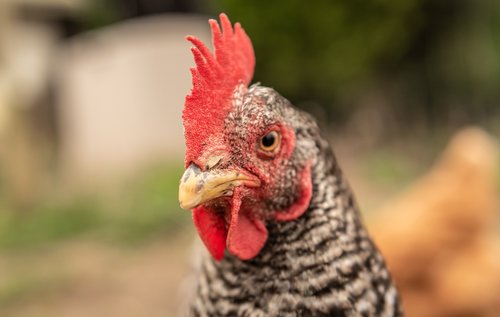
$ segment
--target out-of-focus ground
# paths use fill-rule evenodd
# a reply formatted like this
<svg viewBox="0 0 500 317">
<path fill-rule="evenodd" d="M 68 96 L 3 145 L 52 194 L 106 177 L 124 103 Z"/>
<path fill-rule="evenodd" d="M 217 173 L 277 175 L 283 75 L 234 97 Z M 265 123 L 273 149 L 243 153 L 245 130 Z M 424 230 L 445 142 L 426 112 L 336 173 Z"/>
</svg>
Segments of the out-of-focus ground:
<svg viewBox="0 0 500 317">
<path fill-rule="evenodd" d="M 182 276 L 186 274 L 185 256 L 189 246 L 187 233 L 167 239 L 161 239 L 133 249 L 119 248 L 90 241 L 72 241 L 56 247 L 52 247 L 23 254 L 10 255 L 1 261 L 2 272 L 8 273 L 2 279 L 2 316 L 146 316 L 171 316 L 178 304 L 177 293 Z"/>
<path fill-rule="evenodd" d="M 190 90 L 189 68 L 193 63 L 184 35 L 194 34 L 209 43 L 207 17 L 193 14 L 212 1 L 182 1 L 142 0 L 132 1 L 0 0 L 0 316 L 173 316 L 182 299 L 177 296 L 188 271 L 196 237 L 188 212 L 178 209 L 177 188 L 183 165 L 183 137 L 180 117 L 185 94 Z M 252 14 L 270 3 L 231 0 L 211 11 L 229 10 L 248 30 L 257 48 L 257 80 L 275 87 L 320 118 L 341 165 L 350 180 L 367 223 L 390 253 L 386 253 L 404 292 L 412 292 L 413 316 L 431 316 L 424 294 L 432 294 L 438 316 L 463 317 L 483 316 L 480 305 L 490 308 L 496 270 L 488 271 L 489 255 L 498 250 L 500 181 L 499 160 L 488 151 L 500 136 L 500 120 L 498 90 L 500 67 L 498 43 L 490 38 L 500 23 L 486 1 L 474 2 L 473 11 L 458 5 L 434 5 L 432 1 L 384 2 L 376 11 L 356 9 L 358 4 L 331 0 L 308 4 L 308 10 L 300 10 L 299 2 L 287 2 L 284 26 L 261 30 L 277 16 L 270 10 Z M 440 156 L 455 132 L 472 123 L 487 130 L 492 141 L 481 145 L 477 161 L 497 166 L 469 178 L 458 172 L 438 179 L 436 189 L 425 185 L 443 170 L 468 171 L 469 165 L 440 164 L 433 170 L 433 162 Z M 476 289 L 480 297 L 474 305 L 449 313 L 448 308 L 471 298 L 453 297 L 462 289 Z M 477 187 L 466 190 L 469 183 L 487 185 L 489 207 L 474 208 Z M 404 249 L 412 243 L 429 261 L 413 268 L 412 253 Z M 481 230 L 462 231 L 460 219 L 482 219 Z M 413 223 L 402 206 L 418 206 L 416 215 L 427 217 Z M 381 222 L 378 211 L 390 209 L 400 215 Z M 441 212 L 440 198 L 450 203 L 449 213 Z M 400 232 L 388 230 L 398 216 Z M 274 50 L 273 45 L 288 46 L 285 51 Z M 316 13 L 302 17 L 302 11 Z"/>
</svg>

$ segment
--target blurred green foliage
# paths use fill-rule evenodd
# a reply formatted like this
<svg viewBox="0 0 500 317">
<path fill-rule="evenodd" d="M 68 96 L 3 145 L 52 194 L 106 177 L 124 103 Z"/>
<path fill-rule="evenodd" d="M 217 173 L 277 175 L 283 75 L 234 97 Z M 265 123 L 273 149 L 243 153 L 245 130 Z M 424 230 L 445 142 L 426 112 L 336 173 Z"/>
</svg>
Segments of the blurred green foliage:
<svg viewBox="0 0 500 317">
<path fill-rule="evenodd" d="M 169 164 L 151 169 L 142 179 L 135 180 L 133 184 L 124 189 L 108 202 L 108 208 L 109 214 L 106 229 L 99 233 L 108 240 L 124 244 L 134 244 L 142 242 L 162 234 L 169 234 L 180 228 L 190 219 L 190 214 L 180 209 L 178 202 L 178 192 L 179 180 L 183 171 L 181 164 Z"/>
<path fill-rule="evenodd" d="M 4 308 L 10 305 L 18 303 L 28 298 L 45 295 L 50 290 L 64 287 L 65 284 L 64 277 L 58 276 L 46 276 L 39 274 L 23 272 L 23 274 L 16 274 L 10 278 L 0 286 L 0 307 Z"/>
<path fill-rule="evenodd" d="M 172 165 L 168 164 L 166 166 L 154 168 L 143 176 L 133 180 L 133 184 L 120 189 L 114 193 L 104 193 L 88 195 L 84 197 L 74 196 L 69 196 L 62 199 L 48 196 L 35 207 L 28 210 L 16 211 L 4 204 L 1 208 L 0 219 L 0 249 L 6 250 L 27 249 L 61 241 L 80 237 L 85 235 L 94 239 L 125 245 L 134 245 L 163 234 L 170 234 L 181 228 L 189 218 L 187 214 L 181 211 L 177 203 L 177 189 L 181 171 L 179 164 Z"/>
<path fill-rule="evenodd" d="M 347 93 L 372 76 L 381 61 L 401 58 L 414 36 L 422 18 L 416 9 L 419 1 L 390 1 L 384 0 L 368 1 L 333 1 L 329 0 L 306 2 L 297 0 L 285 1 L 254 1 L 222 0 L 222 7 L 233 20 L 240 21 L 252 38 L 258 59 L 257 66 L 256 79 L 261 80 L 294 99 L 304 100 L 310 98 L 317 98 L 324 102 L 333 101 L 337 95 Z"/>
<path fill-rule="evenodd" d="M 28 211 L 19 212 L 7 211 L 0 214 L 0 248 L 21 248 L 60 240 L 81 234 L 100 224 L 101 220 L 95 205 L 81 199 L 77 199 L 68 203 L 57 203 L 51 202 Z"/>
<path fill-rule="evenodd" d="M 417 166 L 407 158 L 396 155 L 387 150 L 379 150 L 371 153 L 363 158 L 362 167 L 363 165 L 364 172 L 370 180 L 383 185 L 395 185 L 399 186 L 410 183 L 418 174 Z"/>
<path fill-rule="evenodd" d="M 121 10 L 119 6 L 113 4 L 113 2 L 108 0 L 89 0 L 84 8 L 84 12 L 80 15 L 79 21 L 82 29 L 93 29 L 105 26 L 119 21 L 123 19 L 126 14 Z"/>
<path fill-rule="evenodd" d="M 494 113 L 498 114 L 500 97 L 500 2 L 493 0 L 434 1 L 430 0 L 416 1 L 379 0 L 367 1 L 322 0 L 306 2 L 297 0 L 263 1 L 223 0 L 212 1 L 214 14 L 224 10 L 233 21 L 240 21 L 253 40 L 257 57 L 256 80 L 274 88 L 300 106 L 307 107 L 312 104 L 322 104 L 335 122 L 339 123 L 359 107 L 378 107 L 389 114 L 387 119 L 398 123 L 400 129 L 410 122 L 427 123 L 432 127 L 439 127 L 451 122 L 457 125 L 481 122 Z"/>
</svg>

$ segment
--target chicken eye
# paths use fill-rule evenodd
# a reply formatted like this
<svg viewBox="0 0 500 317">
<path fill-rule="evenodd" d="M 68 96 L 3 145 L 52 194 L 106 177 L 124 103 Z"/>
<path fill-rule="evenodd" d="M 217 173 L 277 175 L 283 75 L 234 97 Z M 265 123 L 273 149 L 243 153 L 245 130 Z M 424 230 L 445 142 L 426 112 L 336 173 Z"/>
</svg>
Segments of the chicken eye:
<svg viewBox="0 0 500 317">
<path fill-rule="evenodd" d="M 280 140 L 280 136 L 278 132 L 276 131 L 271 131 L 268 133 L 260 138 L 259 145 L 260 149 L 264 151 L 269 152 L 273 151 L 279 146 Z"/>
</svg>

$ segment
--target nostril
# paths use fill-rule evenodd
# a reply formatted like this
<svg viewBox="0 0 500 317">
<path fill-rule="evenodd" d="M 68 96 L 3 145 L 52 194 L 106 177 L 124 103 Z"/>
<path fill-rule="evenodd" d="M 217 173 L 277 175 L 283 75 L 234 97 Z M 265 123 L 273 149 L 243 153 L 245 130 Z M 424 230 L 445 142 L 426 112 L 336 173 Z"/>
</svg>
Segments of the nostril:
<svg viewBox="0 0 500 317">
<path fill-rule="evenodd" d="M 212 169 L 216 167 L 222 162 L 223 156 L 213 156 L 209 158 L 206 163 L 206 170 Z"/>
</svg>

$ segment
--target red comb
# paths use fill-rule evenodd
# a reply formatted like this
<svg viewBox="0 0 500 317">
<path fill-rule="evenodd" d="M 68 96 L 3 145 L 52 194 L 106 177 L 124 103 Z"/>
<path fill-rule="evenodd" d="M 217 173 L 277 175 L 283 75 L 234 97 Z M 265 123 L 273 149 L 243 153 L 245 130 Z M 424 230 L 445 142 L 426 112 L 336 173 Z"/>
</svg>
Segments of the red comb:
<svg viewBox="0 0 500 317">
<path fill-rule="evenodd" d="M 191 36 L 186 37 L 194 46 L 191 50 L 197 67 L 191 68 L 193 88 L 186 98 L 183 116 L 186 144 L 186 165 L 195 160 L 200 156 L 208 137 L 212 137 L 216 134 L 222 132 L 224 120 L 231 107 L 231 98 L 234 90 L 241 84 L 248 86 L 253 76 L 255 61 L 252 43 L 239 23 L 236 23 L 233 30 L 231 23 L 225 14 L 219 14 L 222 27 L 222 32 L 216 20 L 209 20 L 212 33 L 212 39 L 214 50 L 213 54 L 198 38 Z"/>
</svg>

